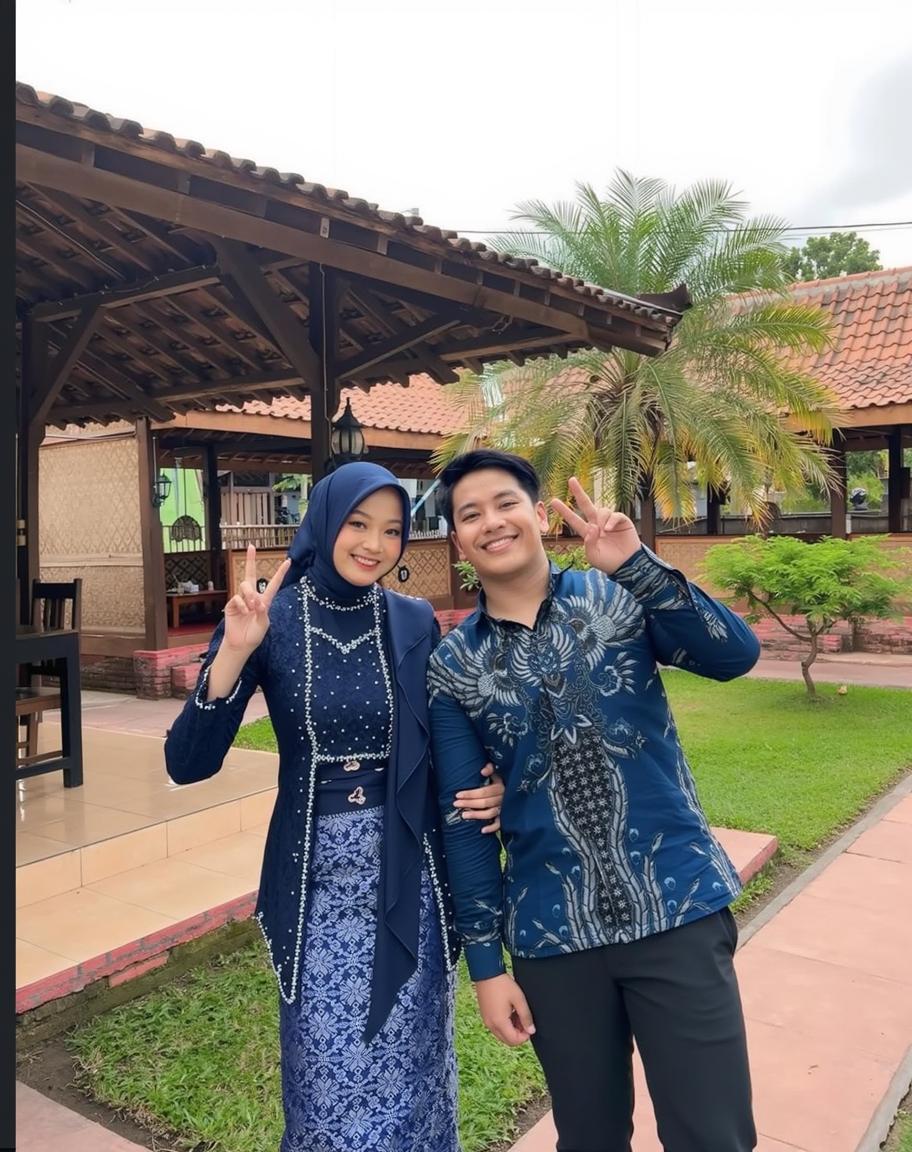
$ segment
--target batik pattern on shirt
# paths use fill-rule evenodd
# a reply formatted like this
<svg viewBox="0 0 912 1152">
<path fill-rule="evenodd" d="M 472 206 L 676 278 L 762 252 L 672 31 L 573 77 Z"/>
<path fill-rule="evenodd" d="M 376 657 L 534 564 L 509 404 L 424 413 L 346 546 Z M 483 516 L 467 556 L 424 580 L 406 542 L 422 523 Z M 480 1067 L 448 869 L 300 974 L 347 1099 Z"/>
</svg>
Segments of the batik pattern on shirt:
<svg viewBox="0 0 912 1152">
<path fill-rule="evenodd" d="M 726 905 L 739 890 L 738 876 L 708 828 L 655 664 L 675 663 L 720 680 L 747 670 L 757 657 L 756 639 L 743 622 L 644 549 L 611 579 L 599 572 L 552 572 L 550 592 L 533 627 L 492 619 L 482 608 L 447 637 L 432 657 L 429 675 L 433 743 L 441 803 L 445 812 L 478 757 L 491 757 L 508 786 L 501 816 L 507 863 L 502 876 L 495 845 L 486 844 L 456 817 L 445 822 L 451 886 L 473 978 L 483 978 L 502 970 L 501 935 L 513 954 L 529 957 L 625 942 L 678 925 Z"/>
</svg>

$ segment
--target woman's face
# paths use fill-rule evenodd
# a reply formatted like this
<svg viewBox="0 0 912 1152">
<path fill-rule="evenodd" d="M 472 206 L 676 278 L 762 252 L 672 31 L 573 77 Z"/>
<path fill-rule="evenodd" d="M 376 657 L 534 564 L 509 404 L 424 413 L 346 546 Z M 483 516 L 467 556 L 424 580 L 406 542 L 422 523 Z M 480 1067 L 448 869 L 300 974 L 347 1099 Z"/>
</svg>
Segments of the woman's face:
<svg viewBox="0 0 912 1152">
<path fill-rule="evenodd" d="M 394 488 L 384 487 L 364 498 L 350 513 L 336 538 L 332 560 L 337 573 L 353 585 L 368 586 L 387 574 L 397 563 L 401 552 L 403 529 L 403 501 Z"/>
</svg>

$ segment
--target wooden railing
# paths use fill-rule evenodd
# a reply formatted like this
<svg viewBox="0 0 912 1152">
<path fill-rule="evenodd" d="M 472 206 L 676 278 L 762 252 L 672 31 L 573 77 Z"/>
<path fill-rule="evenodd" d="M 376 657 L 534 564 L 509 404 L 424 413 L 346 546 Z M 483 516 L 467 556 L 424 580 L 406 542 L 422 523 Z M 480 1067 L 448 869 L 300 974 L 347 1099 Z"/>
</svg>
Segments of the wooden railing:
<svg viewBox="0 0 912 1152">
<path fill-rule="evenodd" d="M 274 549 L 287 548 L 296 533 L 298 525 L 280 524 L 269 524 L 265 525 L 227 525 L 221 527 L 222 549 L 227 550 L 245 550 L 250 543 L 258 549 Z"/>
</svg>

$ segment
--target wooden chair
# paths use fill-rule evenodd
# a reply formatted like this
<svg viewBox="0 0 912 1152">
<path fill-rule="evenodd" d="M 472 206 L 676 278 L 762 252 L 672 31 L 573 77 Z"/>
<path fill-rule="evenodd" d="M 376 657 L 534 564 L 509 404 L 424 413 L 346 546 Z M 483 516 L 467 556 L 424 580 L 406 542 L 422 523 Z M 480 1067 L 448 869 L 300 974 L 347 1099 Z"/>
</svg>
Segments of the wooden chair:
<svg viewBox="0 0 912 1152">
<path fill-rule="evenodd" d="M 43 677 L 56 677 L 59 671 L 54 661 L 22 666 L 19 670 L 20 683 L 16 695 L 17 739 L 17 764 L 23 767 L 39 762 L 41 758 L 37 752 L 38 726 L 44 712 L 60 707 L 60 688 L 43 685 Z M 70 628 L 77 631 L 81 628 L 82 580 L 78 578 L 70 582 L 51 582 L 33 581 L 32 592 L 31 624 L 42 631 Z"/>
<path fill-rule="evenodd" d="M 33 581 L 32 596 L 31 623 L 44 631 L 67 628 L 79 631 L 81 627 L 82 580 L 78 578 L 70 582 L 49 582 Z"/>
</svg>

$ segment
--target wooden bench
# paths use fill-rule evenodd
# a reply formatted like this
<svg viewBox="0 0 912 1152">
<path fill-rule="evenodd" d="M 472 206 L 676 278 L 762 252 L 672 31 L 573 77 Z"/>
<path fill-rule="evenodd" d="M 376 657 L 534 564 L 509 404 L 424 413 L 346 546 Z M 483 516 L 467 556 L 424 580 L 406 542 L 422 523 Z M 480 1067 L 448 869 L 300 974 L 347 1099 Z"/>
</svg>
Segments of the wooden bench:
<svg viewBox="0 0 912 1152">
<path fill-rule="evenodd" d="M 180 609 L 189 604 L 211 603 L 217 606 L 223 606 L 227 601 L 227 592 L 223 590 L 204 590 L 197 593 L 168 593 L 167 598 L 170 608 L 171 626 L 177 629 L 180 625 Z"/>
</svg>

